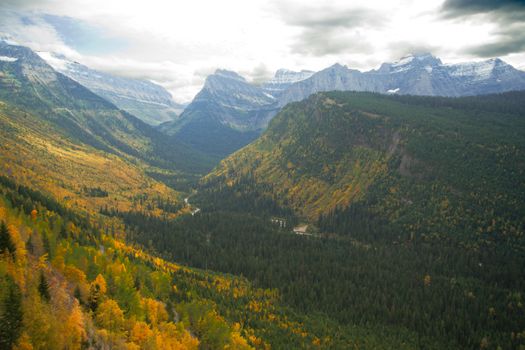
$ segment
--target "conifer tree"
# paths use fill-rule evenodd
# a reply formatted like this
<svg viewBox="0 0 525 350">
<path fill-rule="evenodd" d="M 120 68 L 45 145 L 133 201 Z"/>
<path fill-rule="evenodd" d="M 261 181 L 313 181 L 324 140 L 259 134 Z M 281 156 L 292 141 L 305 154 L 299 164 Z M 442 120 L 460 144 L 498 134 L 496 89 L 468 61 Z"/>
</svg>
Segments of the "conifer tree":
<svg viewBox="0 0 525 350">
<path fill-rule="evenodd" d="M 40 275 L 40 279 L 38 289 L 39 293 L 43 300 L 48 301 L 50 300 L 49 286 L 46 278 L 43 272 L 41 272 Z"/>
<path fill-rule="evenodd" d="M 49 259 L 52 259 L 52 255 L 51 246 L 48 235 L 44 232 L 42 232 L 43 241 L 44 251 L 48 253 Z"/>
<path fill-rule="evenodd" d="M 12 240 L 7 226 L 3 220 L 1 223 L 0 221 L 0 253 L 6 251 L 12 254 L 15 252 L 16 248 Z"/>
<path fill-rule="evenodd" d="M 34 235 L 30 234 L 28 239 L 26 243 L 26 247 L 28 251 L 32 254 L 34 254 L 34 249 L 33 236 Z"/>
<path fill-rule="evenodd" d="M 78 300 L 81 305 L 83 305 L 82 295 L 80 289 L 78 285 L 75 288 L 74 293 L 74 297 Z"/>
<path fill-rule="evenodd" d="M 67 239 L 69 236 L 68 232 L 65 225 L 62 225 L 60 229 L 59 236 L 62 239 Z"/>
<path fill-rule="evenodd" d="M 21 294 L 17 285 L 11 280 L 8 284 L 8 292 L 2 304 L 3 313 L 0 316 L 0 350 L 9 350 L 16 342 L 20 335 L 22 328 L 22 321 L 23 313 L 22 315 Z"/>
</svg>

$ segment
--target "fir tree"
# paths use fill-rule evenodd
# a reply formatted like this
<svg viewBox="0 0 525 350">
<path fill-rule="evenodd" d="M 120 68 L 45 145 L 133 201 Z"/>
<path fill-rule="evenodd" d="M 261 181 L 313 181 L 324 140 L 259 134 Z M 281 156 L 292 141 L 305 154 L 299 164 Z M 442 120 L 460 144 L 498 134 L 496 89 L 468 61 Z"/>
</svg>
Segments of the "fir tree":
<svg viewBox="0 0 525 350">
<path fill-rule="evenodd" d="M 65 225 L 62 225 L 60 229 L 59 236 L 62 239 L 68 239 L 69 237 L 69 235 Z"/>
<path fill-rule="evenodd" d="M 38 289 L 39 293 L 43 300 L 48 301 L 50 300 L 49 286 L 46 278 L 43 272 L 41 272 L 40 275 L 40 279 Z"/>
<path fill-rule="evenodd" d="M 100 290 L 100 286 L 97 284 L 92 284 L 90 288 L 90 293 L 88 303 L 89 308 L 93 311 L 93 312 L 97 310 L 101 295 Z"/>
<path fill-rule="evenodd" d="M 81 305 L 83 305 L 84 304 L 82 298 L 81 292 L 79 287 L 78 284 L 75 288 L 74 293 L 74 297 L 78 300 Z"/>
<path fill-rule="evenodd" d="M 23 318 L 21 300 L 21 294 L 17 285 L 12 281 L 8 281 L 8 291 L 2 306 L 3 312 L 0 316 L 0 350 L 9 350 L 16 342 L 20 335 L 22 327 L 22 316 Z"/>
<path fill-rule="evenodd" d="M 1 223 L 0 221 L 0 253 L 6 251 L 7 251 L 12 254 L 14 253 L 16 249 L 14 243 L 13 243 L 8 229 L 7 226 L 3 220 Z"/>
<path fill-rule="evenodd" d="M 30 234 L 28 239 L 26 243 L 26 247 L 28 251 L 32 254 L 34 254 L 34 249 L 33 236 L 34 235 Z"/>
<path fill-rule="evenodd" d="M 48 235 L 44 232 L 42 233 L 43 241 L 43 246 L 46 253 L 47 251 L 50 260 L 52 257 L 51 247 Z"/>
</svg>

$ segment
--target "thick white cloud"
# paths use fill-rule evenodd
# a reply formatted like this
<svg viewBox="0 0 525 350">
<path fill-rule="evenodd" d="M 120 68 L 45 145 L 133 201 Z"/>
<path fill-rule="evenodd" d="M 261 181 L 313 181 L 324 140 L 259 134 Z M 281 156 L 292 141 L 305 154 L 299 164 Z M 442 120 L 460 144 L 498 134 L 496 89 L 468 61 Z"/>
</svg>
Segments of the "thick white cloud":
<svg viewBox="0 0 525 350">
<path fill-rule="evenodd" d="M 390 1 L 296 0 L 203 0 L 181 1 L 155 0 L 141 1 L 129 0 L 5 0 L 0 5 L 0 31 L 9 33 L 18 41 L 37 50 L 60 52 L 93 68 L 127 76 L 151 79 L 163 85 L 181 102 L 190 100 L 200 88 L 207 74 L 220 67 L 237 71 L 256 82 L 263 81 L 279 68 L 319 70 L 337 62 L 359 69 L 375 69 L 381 62 L 396 59 L 411 51 L 429 50 L 447 62 L 476 59 L 484 52 L 483 45 L 497 43 L 501 35 L 501 22 L 492 17 L 473 14 L 457 16 L 443 15 L 443 1 L 394 0 Z M 93 41 L 95 45 L 102 36 L 120 39 L 127 44 L 95 54 L 65 44 L 64 35 L 42 18 L 43 13 L 68 17 L 99 30 Z M 523 66 L 525 59 L 523 52 L 506 53 L 502 58 L 518 66 Z"/>
</svg>

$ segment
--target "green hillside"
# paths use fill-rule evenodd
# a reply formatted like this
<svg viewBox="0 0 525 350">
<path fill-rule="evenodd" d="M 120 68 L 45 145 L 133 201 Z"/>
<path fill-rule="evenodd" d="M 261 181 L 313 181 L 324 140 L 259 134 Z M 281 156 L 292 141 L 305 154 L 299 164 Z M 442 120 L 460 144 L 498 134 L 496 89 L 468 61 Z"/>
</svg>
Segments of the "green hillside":
<svg viewBox="0 0 525 350">
<path fill-rule="evenodd" d="M 0 100 L 33 114 L 46 121 L 56 131 L 76 142 L 80 142 L 106 152 L 129 158 L 137 158 L 154 166 L 192 173 L 204 172 L 212 166 L 213 160 L 188 146 L 158 132 L 153 128 L 131 115 L 121 110 L 73 80 L 57 72 L 29 48 L 1 43 L 0 45 L 0 54 L 15 58 L 15 61 L 0 61 Z"/>
<path fill-rule="evenodd" d="M 223 161 L 202 183 L 190 200 L 202 210 L 192 217 L 164 220 L 139 213 L 107 213 L 119 216 L 132 229 L 131 240 L 153 248 L 168 259 L 208 269 L 243 275 L 259 287 L 279 289 L 286 305 L 311 317 L 322 315 L 345 327 L 369 327 L 375 336 L 387 328 L 399 334 L 413 333 L 416 348 L 465 349 L 518 349 L 523 346 L 524 312 L 523 306 L 524 226 L 524 91 L 505 94 L 455 99 L 444 98 L 384 96 L 365 93 L 323 93 L 287 107 L 275 118 L 261 138 Z M 293 234 L 291 228 L 301 222 L 309 224 L 309 235 Z M 386 339 L 381 346 L 393 348 Z"/>
<path fill-rule="evenodd" d="M 388 226 L 388 230 L 405 237 L 412 235 L 474 236 L 515 241 L 523 238 L 525 214 L 525 143 L 524 92 L 457 99 L 385 96 L 365 93 L 334 93 L 317 94 L 303 102 L 289 105 L 272 122 L 260 139 L 226 159 L 205 179 L 205 188 L 214 193 L 222 183 L 241 192 L 250 187 L 293 209 L 297 215 L 312 223 L 319 223 L 324 231 L 358 235 L 367 224 Z"/>
</svg>

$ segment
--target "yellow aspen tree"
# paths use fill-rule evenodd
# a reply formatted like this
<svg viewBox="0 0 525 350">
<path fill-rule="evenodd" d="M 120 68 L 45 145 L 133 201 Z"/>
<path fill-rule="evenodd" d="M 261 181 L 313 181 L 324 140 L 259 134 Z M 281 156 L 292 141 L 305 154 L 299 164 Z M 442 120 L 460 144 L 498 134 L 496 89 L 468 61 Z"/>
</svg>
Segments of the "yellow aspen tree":
<svg viewBox="0 0 525 350">
<path fill-rule="evenodd" d="M 64 333 L 65 341 L 65 348 L 72 350 L 81 349 L 83 341 L 86 339 L 86 331 L 84 327 L 84 316 L 77 300 L 75 298 L 74 303 L 68 318 L 66 322 L 66 329 Z"/>
<path fill-rule="evenodd" d="M 99 305 L 97 311 L 96 320 L 99 326 L 113 333 L 120 333 L 123 328 L 124 324 L 124 314 L 115 300 L 111 299 L 107 299 Z"/>
</svg>

